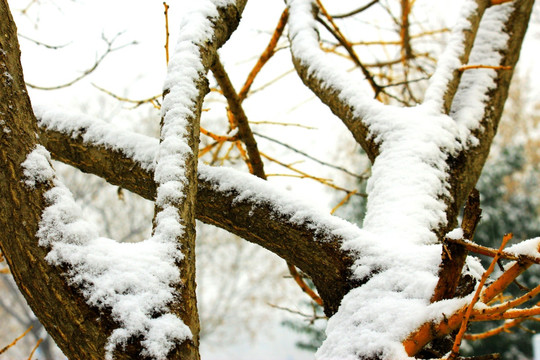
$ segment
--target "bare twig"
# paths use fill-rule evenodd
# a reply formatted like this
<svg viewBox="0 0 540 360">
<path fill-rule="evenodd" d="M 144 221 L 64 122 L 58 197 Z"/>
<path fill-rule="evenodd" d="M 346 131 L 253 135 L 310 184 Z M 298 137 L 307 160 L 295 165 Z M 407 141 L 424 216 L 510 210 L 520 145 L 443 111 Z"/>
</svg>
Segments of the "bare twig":
<svg viewBox="0 0 540 360">
<path fill-rule="evenodd" d="M 252 133 L 257 136 L 258 136 L 275 143 L 304 156 L 305 157 L 318 163 L 322 165 L 330 167 L 362 180 L 366 180 L 369 176 L 365 173 L 360 175 L 354 173 L 342 167 L 337 166 L 323 161 L 311 156 L 308 154 L 291 146 L 280 141 L 262 134 L 255 132 Z"/>
<path fill-rule="evenodd" d="M 508 241 L 512 239 L 513 235 L 511 233 L 504 236 L 500 247 L 497 255 L 493 259 L 490 265 L 483 275 L 479 283 L 476 291 L 467 309 L 463 319 L 458 333 L 455 338 L 454 343 L 450 355 L 448 356 L 448 360 L 454 360 L 457 358 L 461 344 L 462 339 L 467 327 L 468 322 L 472 312 L 474 306 L 479 299 L 484 285 L 489 276 L 493 271 L 498 260 L 502 252 Z"/>
<path fill-rule="evenodd" d="M 29 333 L 33 327 L 31 325 L 25 332 L 14 340 L 8 345 L 1 349 L 0 350 L 0 354 L 4 353 L 5 352 L 10 348 L 14 346 L 17 342 Z"/>
<path fill-rule="evenodd" d="M 107 48 L 104 53 L 100 56 L 90 68 L 84 71 L 81 75 L 66 83 L 58 85 L 52 86 L 41 86 L 33 84 L 27 82 L 26 85 L 29 87 L 40 90 L 55 90 L 65 88 L 70 86 L 76 83 L 89 75 L 94 72 L 103 61 L 106 56 L 116 51 L 128 46 L 137 44 L 137 42 L 135 41 L 115 47 L 113 46 L 115 41 L 122 33 L 118 33 L 112 40 L 108 40 L 103 34 L 102 39 L 106 42 Z"/>
<path fill-rule="evenodd" d="M 359 8 L 343 14 L 333 15 L 332 14 L 332 18 L 337 19 L 339 19 L 349 17 L 364 11 L 379 2 L 379 0 L 372 0 L 372 1 L 365 5 Z"/>
</svg>

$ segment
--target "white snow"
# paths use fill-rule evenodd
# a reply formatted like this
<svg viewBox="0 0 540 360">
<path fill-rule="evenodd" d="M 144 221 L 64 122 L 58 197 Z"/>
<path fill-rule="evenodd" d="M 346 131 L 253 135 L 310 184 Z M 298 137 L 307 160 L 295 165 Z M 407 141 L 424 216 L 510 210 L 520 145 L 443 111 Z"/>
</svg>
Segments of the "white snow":
<svg viewBox="0 0 540 360">
<path fill-rule="evenodd" d="M 496 87 L 495 80 L 498 72 L 503 70 L 485 69 L 473 69 L 467 70 L 463 73 L 462 78 L 452 105 L 451 116 L 459 123 L 472 130 L 477 128 L 479 122 L 482 118 L 485 108 L 485 102 L 489 91 Z M 490 7 L 486 11 L 482 20 L 469 60 L 469 65 L 486 65 L 496 66 L 500 64 L 501 56 L 500 50 L 506 49 L 509 37 L 504 31 L 504 24 L 514 7 L 514 2 L 509 2 L 499 5 Z"/>
<path fill-rule="evenodd" d="M 444 95 L 447 89 L 448 83 L 452 80 L 453 72 L 463 66 L 460 59 L 464 52 L 464 47 L 463 43 L 465 39 L 465 34 L 471 26 L 469 19 L 473 19 L 478 12 L 478 3 L 474 0 L 464 0 L 461 6 L 460 13 L 455 24 L 452 28 L 452 33 L 443 53 L 437 61 L 437 67 L 430 79 L 430 84 L 424 96 L 424 105 L 432 107 L 436 111 L 442 111 Z"/>
<path fill-rule="evenodd" d="M 56 131 L 70 135 L 74 139 L 82 134 L 82 138 L 85 143 L 97 145 L 102 145 L 106 148 L 115 150 L 119 150 L 128 157 L 139 163 L 144 170 L 153 170 L 155 166 L 155 162 L 158 140 L 150 137 L 131 132 L 96 118 L 77 112 L 67 110 L 53 106 L 40 104 L 32 106 L 34 113 L 38 121 L 38 125 L 43 128 Z"/>
<path fill-rule="evenodd" d="M 55 186 L 44 194 L 49 206 L 44 210 L 37 235 L 41 245 L 51 249 L 46 258 L 50 264 L 67 266 L 69 280 L 80 287 L 88 303 L 101 309 L 108 309 L 120 326 L 111 333 L 106 348 L 106 359 L 112 359 L 114 350 L 134 337 L 142 336 L 143 355 L 162 360 L 176 344 L 192 336 L 190 329 L 179 318 L 168 312 L 167 307 L 175 298 L 173 285 L 180 283 L 180 274 L 176 263 L 184 258 L 177 240 L 184 235 L 184 226 L 176 208 L 184 198 L 183 189 L 188 180 L 185 176 L 185 159 L 192 154 L 187 140 L 190 122 L 196 115 L 196 100 L 199 95 L 198 84 L 204 72 L 198 47 L 212 40 L 212 17 L 218 16 L 217 7 L 233 3 L 223 0 L 194 2 L 192 9 L 184 14 L 177 46 L 172 56 L 164 87 L 167 92 L 162 105 L 163 124 L 160 143 L 155 157 L 156 141 L 140 136 L 126 136 L 124 132 L 90 118 L 36 106 L 35 112 L 41 126 L 77 136 L 81 131 L 85 142 L 118 150 L 142 164 L 145 169 L 155 168 L 155 180 L 158 186 L 156 204 L 162 209 L 156 214 L 154 234 L 150 239 L 135 244 L 118 243 L 112 240 L 99 237 L 92 229 L 92 225 L 82 219 L 81 212 L 67 189 L 54 178 L 54 172 L 49 163 L 48 153 L 41 146 L 32 152 L 23 164 L 26 178 L 25 182 L 31 187 L 48 180 Z"/>
<path fill-rule="evenodd" d="M 463 239 L 464 233 L 462 228 L 456 228 L 448 233 L 446 236 L 447 238 L 456 240 Z"/>
<path fill-rule="evenodd" d="M 456 32 L 431 81 L 425 104 L 411 108 L 399 108 L 380 104 L 369 98 L 347 74 L 334 68 L 319 47 L 315 21 L 311 12 L 314 2 L 310 0 L 290 0 L 289 36 L 293 55 L 308 67 L 309 75 L 316 78 L 326 86 L 338 90 L 340 100 L 352 107 L 358 121 L 363 121 L 379 146 L 379 155 L 374 162 L 367 188 L 368 198 L 367 210 L 360 236 L 344 239 L 342 248 L 356 252 L 358 256 L 352 269 L 357 278 L 370 280 L 365 284 L 349 292 L 344 298 L 338 311 L 329 321 L 326 340 L 316 354 L 317 359 L 354 359 L 378 355 L 385 359 L 408 359 L 401 342 L 422 323 L 434 320 L 443 313 L 450 314 L 453 306 L 463 306 L 463 300 L 430 304 L 430 299 L 438 279 L 437 275 L 441 254 L 441 247 L 433 230 L 447 223 L 444 199 L 449 196 L 446 159 L 474 142 L 470 131 L 479 128 L 481 116 L 469 117 L 459 113 L 452 117 L 442 114 L 442 96 L 453 71 L 462 65 L 457 57 L 463 52 L 463 32 L 470 25 L 464 20 L 458 23 Z M 507 8 L 494 7 L 481 31 L 479 49 L 471 57 L 471 61 L 483 61 L 482 52 L 489 50 L 491 54 L 502 42 L 490 42 L 494 36 L 489 32 L 500 28 L 508 13 Z M 457 101 L 467 96 L 468 104 L 476 104 L 475 110 L 484 110 L 483 97 L 487 88 L 487 81 L 479 83 L 482 91 L 474 92 L 468 91 L 472 85 L 466 82 Z M 463 11 L 465 18 L 476 11 L 476 3 L 467 1 Z"/>
<path fill-rule="evenodd" d="M 54 171 L 49 163 L 50 157 L 48 152 L 39 144 L 23 163 L 26 184 L 33 188 L 38 183 L 50 182 L 55 185 L 44 194 L 47 206 L 43 212 L 37 235 L 40 245 L 50 249 L 46 259 L 51 265 L 66 266 L 68 279 L 73 284 L 79 286 L 88 304 L 110 311 L 114 319 L 120 326 L 112 332 L 106 347 L 107 358 L 112 360 L 112 352 L 118 346 L 124 345 L 132 336 L 143 336 L 144 354 L 157 359 L 164 358 L 175 343 L 191 336 L 189 328 L 179 319 L 168 312 L 167 305 L 173 301 L 173 285 L 179 281 L 180 275 L 175 263 L 180 260 L 182 256 L 174 242 L 166 242 L 156 236 L 139 243 L 119 243 L 113 240 L 99 237 L 92 224 L 82 219 L 80 207 L 75 203 L 69 190 L 54 177 Z"/>
<path fill-rule="evenodd" d="M 540 237 L 526 240 L 505 249 L 505 252 L 518 256 L 522 255 L 529 256 L 535 258 L 540 259 Z"/>
<path fill-rule="evenodd" d="M 446 158 L 475 142 L 469 133 L 479 128 L 485 94 L 493 84 L 494 70 L 470 70 L 465 72 L 450 117 L 441 113 L 441 99 L 452 71 L 462 65 L 457 58 L 462 51 L 462 33 L 468 25 L 462 21 L 431 81 L 425 105 L 409 108 L 386 106 L 372 99 L 350 75 L 337 71 L 320 50 L 311 0 L 288 0 L 290 11 L 289 27 L 292 52 L 324 86 L 340 90 L 340 100 L 354 109 L 354 116 L 364 122 L 379 146 L 379 154 L 373 166 L 367 190 L 368 194 L 367 215 L 362 229 L 326 214 L 311 204 L 295 199 L 287 191 L 275 189 L 272 184 L 230 169 L 199 166 L 199 177 L 214 183 L 217 190 L 238 192 L 238 201 L 248 199 L 256 206 L 270 204 L 276 212 L 300 224 L 313 224 L 313 228 L 340 236 L 343 240 L 342 248 L 358 254 L 352 270 L 357 279 L 370 279 L 366 284 L 349 292 L 343 299 L 340 309 L 329 321 L 326 340 L 316 356 L 320 359 L 355 359 L 379 355 L 385 359 L 408 359 L 401 343 L 413 330 L 427 321 L 436 321 L 462 307 L 468 299 L 455 299 L 429 304 L 436 283 L 442 249 L 433 230 L 447 223 L 444 199 L 449 196 Z M 183 201 L 183 189 L 186 184 L 185 159 L 193 154 L 186 139 L 191 117 L 195 117 L 195 105 L 199 92 L 197 84 L 205 70 L 200 61 L 199 46 L 210 40 L 211 17 L 218 15 L 215 6 L 231 2 L 203 0 L 191 3 L 195 7 L 183 20 L 177 47 L 172 57 L 164 87 L 168 92 L 162 107 L 163 125 L 160 144 L 155 140 L 122 132 L 88 118 L 40 107 L 35 109 L 41 126 L 76 135 L 84 130 L 84 141 L 118 150 L 144 165 L 147 170 L 155 169 L 155 179 L 158 186 L 157 203 L 163 210 L 156 215 L 156 228 L 153 237 L 139 244 L 119 244 L 95 235 L 88 224 L 75 215 L 78 211 L 67 190 L 54 179 L 45 153 L 39 148 L 29 155 L 25 168 L 28 185 L 54 180 L 56 186 L 46 194 L 50 206 L 45 210 L 38 235 L 42 245 L 51 247 L 48 261 L 69 266 L 71 280 L 82 287 L 90 304 L 111 309 L 121 327 L 112 334 L 108 347 L 109 352 L 132 336 L 143 335 L 147 355 L 162 358 L 174 342 L 190 336 L 189 329 L 177 318 L 166 312 L 166 305 L 171 299 L 171 285 L 178 281 L 179 275 L 174 263 L 182 257 L 175 240 L 183 235 L 183 225 L 174 206 Z M 497 64 L 496 50 L 504 46 L 500 28 L 512 5 L 489 8 L 469 63 L 486 65 Z M 518 253 L 538 253 L 538 239 L 512 250 Z M 464 14 L 475 12 L 474 2 L 467 0 Z M 475 260 L 467 260 L 472 273 L 481 271 Z M 457 228 L 449 237 L 462 235 Z M 156 319 L 151 318 L 154 312 L 164 313 Z"/>
</svg>

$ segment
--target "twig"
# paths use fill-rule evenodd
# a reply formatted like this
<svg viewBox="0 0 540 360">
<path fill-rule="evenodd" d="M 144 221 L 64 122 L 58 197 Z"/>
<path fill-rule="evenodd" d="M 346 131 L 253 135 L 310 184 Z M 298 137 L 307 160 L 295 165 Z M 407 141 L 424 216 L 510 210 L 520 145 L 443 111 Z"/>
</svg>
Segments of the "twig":
<svg viewBox="0 0 540 360">
<path fill-rule="evenodd" d="M 102 88 L 94 83 L 92 83 L 92 86 L 110 96 L 120 101 L 135 104 L 135 108 L 146 103 L 151 103 L 155 108 L 159 109 L 160 107 L 159 103 L 156 102 L 161 98 L 162 95 L 156 95 L 152 97 L 145 99 L 136 100 L 123 97 L 113 93 L 110 91 L 103 88 Z"/>
<path fill-rule="evenodd" d="M 349 193 L 333 208 L 330 213 L 333 214 L 350 199 L 357 191 L 358 190 L 353 190 L 353 191 Z"/>
<path fill-rule="evenodd" d="M 107 48 L 105 52 L 96 60 L 93 66 L 86 70 L 79 76 L 68 82 L 60 85 L 50 86 L 41 86 L 29 83 L 26 83 L 27 86 L 35 89 L 42 90 L 55 90 L 65 88 L 70 86 L 76 83 L 95 71 L 105 58 L 108 55 L 113 52 L 121 49 L 128 46 L 133 45 L 138 43 L 135 41 L 116 47 L 112 47 L 115 41 L 122 33 L 119 33 L 111 40 L 106 39 L 104 35 L 102 35 L 102 39 L 107 43 Z"/>
<path fill-rule="evenodd" d="M 505 70 L 512 70 L 512 66 L 504 66 L 498 65 L 500 66 L 484 65 L 466 65 L 459 68 L 458 71 L 463 71 L 473 69 L 486 69 Z"/>
<path fill-rule="evenodd" d="M 30 326 L 25 332 L 14 340 L 8 345 L 1 349 L 0 350 L 0 354 L 4 353 L 5 352 L 10 348 L 14 346 L 18 341 L 28 334 L 33 327 L 34 326 Z"/>
<path fill-rule="evenodd" d="M 246 115 L 241 104 L 240 99 L 233 86 L 219 58 L 216 53 L 216 57 L 212 67 L 212 71 L 228 103 L 230 113 L 234 119 L 238 128 L 239 137 L 246 146 L 247 153 L 252 170 L 255 175 L 263 179 L 267 179 L 264 173 L 264 165 L 261 159 L 257 144 L 255 140 Z"/>
<path fill-rule="evenodd" d="M 359 175 L 352 172 L 344 168 L 328 163 L 311 156 L 308 154 L 289 145 L 280 141 L 262 134 L 253 131 L 253 134 L 280 145 L 301 155 L 322 165 L 330 167 L 348 174 L 361 180 L 365 180 L 369 177 L 365 174 Z"/>
<path fill-rule="evenodd" d="M 464 247 L 469 251 L 482 255 L 486 256 L 493 257 L 497 254 L 497 250 L 492 248 L 480 245 L 464 239 L 455 239 L 445 238 L 445 242 L 458 244 Z M 539 258 L 526 255 L 521 255 L 517 256 L 513 254 L 503 251 L 501 255 L 502 259 L 517 261 L 527 260 L 533 263 L 540 263 L 540 259 Z"/>
<path fill-rule="evenodd" d="M 509 321 L 507 321 L 502 325 L 493 329 L 481 333 L 469 334 L 465 334 L 463 338 L 466 340 L 470 340 L 472 341 L 485 339 L 489 337 L 494 336 L 503 332 L 509 332 L 509 329 L 520 324 L 527 319 L 525 318 L 519 318 Z"/>
<path fill-rule="evenodd" d="M 485 289 L 482 294 L 480 299 L 483 303 L 487 303 L 496 296 L 504 291 L 515 279 L 529 268 L 533 263 L 527 260 L 518 261 L 509 268 L 496 280 Z"/>
<path fill-rule="evenodd" d="M 354 10 L 347 13 L 336 15 L 332 15 L 332 18 L 337 19 L 345 18 L 353 15 L 357 14 L 366 10 L 372 6 L 379 2 L 379 0 L 372 0 L 371 2 L 359 8 Z"/>
<path fill-rule="evenodd" d="M 494 269 L 500 254 L 510 239 L 514 236 L 511 233 L 504 236 L 498 253 L 494 258 L 488 268 L 484 273 L 479 283 L 476 291 L 467 309 L 459 330 L 455 338 L 454 343 L 450 355 L 448 356 L 448 360 L 453 360 L 457 358 L 461 344 L 462 339 L 467 327 L 468 322 L 472 312 L 473 307 L 480 298 L 480 296 L 483 287 L 487 279 Z"/>
<path fill-rule="evenodd" d="M 166 62 L 167 66 L 169 62 L 169 32 L 168 13 L 169 5 L 165 2 L 163 2 L 164 7 L 165 25 L 166 36 L 164 48 L 165 48 Z"/>
<path fill-rule="evenodd" d="M 278 23 L 271 38 L 269 43 L 259 58 L 257 62 L 249 74 L 242 88 L 238 94 L 239 101 L 242 102 L 246 98 L 250 88 L 255 78 L 259 72 L 269 59 L 274 55 L 276 46 L 278 41 L 282 34 L 288 19 L 288 7 L 282 13 Z"/>
<path fill-rule="evenodd" d="M 43 340 L 41 337 L 37 342 L 33 349 L 32 350 L 28 358 L 28 360 L 31 360 L 35 352 L 39 346 L 43 341 Z"/>
<path fill-rule="evenodd" d="M 318 294 L 315 293 L 304 281 L 293 264 L 287 262 L 287 265 L 290 273 L 293 278 L 297 284 L 302 290 L 305 293 L 317 304 L 320 306 L 323 306 L 323 301 Z"/>
</svg>

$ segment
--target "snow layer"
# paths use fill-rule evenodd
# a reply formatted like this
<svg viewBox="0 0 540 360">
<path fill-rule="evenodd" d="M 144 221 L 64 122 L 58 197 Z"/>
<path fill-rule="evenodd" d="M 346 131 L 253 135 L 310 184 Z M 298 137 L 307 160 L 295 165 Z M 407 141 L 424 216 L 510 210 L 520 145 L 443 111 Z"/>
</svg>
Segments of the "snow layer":
<svg viewBox="0 0 540 360">
<path fill-rule="evenodd" d="M 459 58 L 463 50 L 463 32 L 470 24 L 462 19 L 432 81 L 424 105 L 411 108 L 400 108 L 379 104 L 370 99 L 348 75 L 334 68 L 319 47 L 316 25 L 312 12 L 314 0 L 289 0 L 290 12 L 290 36 L 293 55 L 308 68 L 309 75 L 316 78 L 325 86 L 338 90 L 340 99 L 353 109 L 355 117 L 364 123 L 379 146 L 379 155 L 375 160 L 367 187 L 368 199 L 366 216 L 360 235 L 344 239 L 342 247 L 358 255 L 352 269 L 358 279 L 370 279 L 367 283 L 351 291 L 345 296 L 337 313 L 329 320 L 326 340 L 316 354 L 317 359 L 352 359 L 378 357 L 395 360 L 408 358 L 401 343 L 408 335 L 424 322 L 440 319 L 443 313 L 450 314 L 465 303 L 463 299 L 429 304 L 438 279 L 437 275 L 441 254 L 441 247 L 433 230 L 447 223 L 444 198 L 449 197 L 446 160 L 474 142 L 470 132 L 479 128 L 484 108 L 484 95 L 492 85 L 486 80 L 480 80 L 474 72 L 460 89 L 459 106 L 468 106 L 465 114 L 454 114 L 455 118 L 442 114 L 442 98 L 453 71 L 461 65 Z M 483 61 L 482 53 L 494 54 L 506 39 L 499 40 L 501 25 L 508 15 L 508 7 L 493 7 L 482 27 L 478 47 L 471 61 Z M 476 11 L 475 1 L 467 1 L 462 13 L 467 17 Z M 478 90 L 472 91 L 472 82 L 478 82 Z"/>
<path fill-rule="evenodd" d="M 518 256 L 522 255 L 529 256 L 535 258 L 540 259 L 540 237 L 529 239 L 530 240 L 523 241 L 510 247 L 504 250 L 506 252 Z"/>
<path fill-rule="evenodd" d="M 147 170 L 153 168 L 157 187 L 156 204 L 160 209 L 155 218 L 156 224 L 152 238 L 136 244 L 124 244 L 100 237 L 92 230 L 92 226 L 80 217 L 80 211 L 67 189 L 55 179 L 46 151 L 41 146 L 32 152 L 23 165 L 26 177 L 25 183 L 33 188 L 37 182 L 52 181 L 55 186 L 45 194 L 49 206 L 44 210 L 37 235 L 41 245 L 51 248 L 46 260 L 51 264 L 67 266 L 70 281 L 81 288 L 88 303 L 111 312 L 120 327 L 113 331 L 106 346 L 106 358 L 112 359 L 114 349 L 134 337 L 142 336 L 143 356 L 161 359 L 178 343 L 192 336 L 190 329 L 176 316 L 168 312 L 167 305 L 174 300 L 174 286 L 180 282 L 180 273 L 176 265 L 183 257 L 178 241 L 184 234 L 184 221 L 180 217 L 177 208 L 185 198 L 183 190 L 188 181 L 185 175 L 186 158 L 193 155 L 188 141 L 191 121 L 196 115 L 196 105 L 199 94 L 198 84 L 205 73 L 199 49 L 212 39 L 212 25 L 218 15 L 217 6 L 225 6 L 234 2 L 227 0 L 202 0 L 191 3 L 192 7 L 185 13 L 180 27 L 178 44 L 172 56 L 164 86 L 166 93 L 162 107 L 163 124 L 156 158 L 155 153 L 155 142 L 146 138 L 128 136 L 88 117 L 82 117 L 37 106 L 35 110 L 41 126 L 78 136 L 77 127 L 83 133 L 83 141 L 121 151 L 141 164 Z"/>
<path fill-rule="evenodd" d="M 82 138 L 85 143 L 97 145 L 102 145 L 106 148 L 120 151 L 128 157 L 139 163 L 144 170 L 153 170 L 155 166 L 156 152 L 158 143 L 157 139 L 127 131 L 118 127 L 101 120 L 79 112 L 69 111 L 61 108 L 43 104 L 33 105 L 33 110 L 40 127 L 67 134 L 74 138 L 82 135 Z"/>
<path fill-rule="evenodd" d="M 69 281 L 80 288 L 88 304 L 111 312 L 113 318 L 120 326 L 112 332 L 106 347 L 107 358 L 112 360 L 112 353 L 116 346 L 125 344 L 132 337 L 142 336 L 144 349 L 143 354 L 158 359 L 164 358 L 175 343 L 191 336 L 189 328 L 179 319 L 168 312 L 167 305 L 173 301 L 173 285 L 179 281 L 180 275 L 175 263 L 182 257 L 174 242 L 163 242 L 155 237 L 139 243 L 118 243 L 113 240 L 99 237 L 94 226 L 82 218 L 80 207 L 75 203 L 69 190 L 54 177 L 54 171 L 51 166 L 49 153 L 39 144 L 22 164 L 26 178 L 25 183 L 32 187 L 37 183 L 49 182 L 55 185 L 44 194 L 47 204 L 42 216 L 37 235 L 40 245 L 50 249 L 46 259 L 51 265 L 66 266 Z"/>
</svg>

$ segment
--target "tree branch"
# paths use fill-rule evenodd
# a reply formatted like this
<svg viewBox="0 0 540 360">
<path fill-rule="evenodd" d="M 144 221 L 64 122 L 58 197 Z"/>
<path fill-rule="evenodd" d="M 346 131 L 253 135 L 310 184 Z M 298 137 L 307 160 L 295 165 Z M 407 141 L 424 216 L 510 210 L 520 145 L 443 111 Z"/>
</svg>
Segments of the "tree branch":
<svg viewBox="0 0 540 360">
<path fill-rule="evenodd" d="M 382 110 L 383 105 L 369 96 L 361 87 L 351 83 L 350 75 L 335 70 L 335 66 L 330 62 L 319 47 L 319 40 L 316 26 L 315 2 L 307 0 L 296 0 L 290 2 L 289 29 L 289 39 L 291 43 L 291 51 L 295 68 L 298 74 L 306 86 L 310 88 L 331 110 L 336 116 L 340 118 L 351 132 L 353 136 L 366 152 L 372 163 L 379 152 L 378 145 L 374 138 L 370 136 L 368 126 L 362 119 Z"/>
<path fill-rule="evenodd" d="M 304 209 L 306 213 L 314 214 L 318 217 L 307 217 L 301 222 L 295 219 L 296 214 L 287 212 L 268 198 L 264 200 L 243 196 L 244 189 L 239 185 L 240 181 L 226 182 L 226 177 L 220 178 L 215 171 L 228 171 L 224 169 L 200 166 L 199 171 L 196 213 L 196 218 L 206 223 L 217 226 L 259 245 L 269 250 L 298 267 L 312 278 L 325 304 L 325 312 L 329 316 L 336 312 L 341 299 L 353 285 L 348 279 L 352 258 L 340 248 L 342 237 L 337 234 L 344 229 L 351 231 L 359 231 L 356 227 L 340 219 L 327 214 L 317 214 L 312 210 Z M 157 151 L 157 140 L 141 135 L 131 134 L 119 130 L 113 134 L 113 126 L 93 120 L 94 126 L 84 120 L 79 127 L 60 131 L 58 123 L 40 121 L 40 140 L 56 159 L 103 178 L 112 184 L 117 185 L 150 200 L 155 199 L 155 188 L 152 164 Z M 271 194 L 274 190 L 273 186 L 250 175 L 235 172 L 234 176 L 256 183 L 261 192 Z M 122 139 L 122 135 L 132 139 L 131 143 L 137 144 L 136 150 Z M 124 146 L 115 146 L 107 142 L 109 138 Z M 102 142 L 93 144 L 89 138 L 99 138 Z M 77 124 L 76 118 L 70 119 L 69 124 Z M 101 129 L 102 133 L 96 133 L 97 129 Z"/>
</svg>

